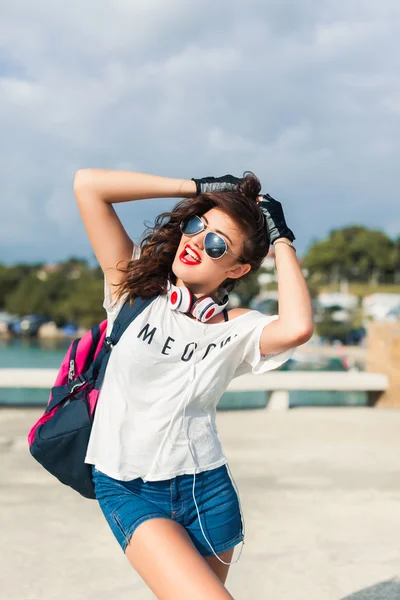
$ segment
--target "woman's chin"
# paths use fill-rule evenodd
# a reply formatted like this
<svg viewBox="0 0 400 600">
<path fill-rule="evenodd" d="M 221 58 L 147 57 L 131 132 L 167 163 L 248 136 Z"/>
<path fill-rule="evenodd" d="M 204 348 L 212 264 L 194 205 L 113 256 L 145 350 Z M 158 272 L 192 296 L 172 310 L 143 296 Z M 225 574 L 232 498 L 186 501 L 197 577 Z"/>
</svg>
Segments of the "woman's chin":
<svg viewBox="0 0 400 600">
<path fill-rule="evenodd" d="M 176 278 L 180 279 L 186 283 L 199 283 L 199 266 L 195 265 L 186 265 L 178 258 L 176 258 L 173 263 L 171 269 Z"/>
</svg>

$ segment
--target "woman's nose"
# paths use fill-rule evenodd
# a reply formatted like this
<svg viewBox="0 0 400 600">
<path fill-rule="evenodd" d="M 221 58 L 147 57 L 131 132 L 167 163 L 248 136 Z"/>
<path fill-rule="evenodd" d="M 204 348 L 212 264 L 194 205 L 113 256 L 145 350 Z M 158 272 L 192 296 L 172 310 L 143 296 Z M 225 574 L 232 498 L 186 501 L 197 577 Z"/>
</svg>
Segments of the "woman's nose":
<svg viewBox="0 0 400 600">
<path fill-rule="evenodd" d="M 192 239 L 193 243 L 201 249 L 205 248 L 204 247 L 204 238 L 206 234 L 206 233 L 204 230 L 192 236 Z"/>
</svg>

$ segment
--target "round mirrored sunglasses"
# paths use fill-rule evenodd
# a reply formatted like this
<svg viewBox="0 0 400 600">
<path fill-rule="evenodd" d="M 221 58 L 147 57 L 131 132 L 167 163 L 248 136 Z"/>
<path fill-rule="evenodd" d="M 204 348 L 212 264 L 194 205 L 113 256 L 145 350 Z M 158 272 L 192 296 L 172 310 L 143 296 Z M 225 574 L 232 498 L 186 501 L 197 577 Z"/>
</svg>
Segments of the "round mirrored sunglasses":
<svg viewBox="0 0 400 600">
<path fill-rule="evenodd" d="M 219 259 L 227 253 L 229 253 L 239 260 L 241 259 L 230 251 L 224 238 L 211 230 L 204 236 L 204 250 L 209 257 L 213 259 Z M 197 234 L 207 228 L 210 229 L 199 216 L 195 215 L 183 220 L 180 224 L 180 228 L 182 233 L 188 236 L 192 236 Z"/>
</svg>

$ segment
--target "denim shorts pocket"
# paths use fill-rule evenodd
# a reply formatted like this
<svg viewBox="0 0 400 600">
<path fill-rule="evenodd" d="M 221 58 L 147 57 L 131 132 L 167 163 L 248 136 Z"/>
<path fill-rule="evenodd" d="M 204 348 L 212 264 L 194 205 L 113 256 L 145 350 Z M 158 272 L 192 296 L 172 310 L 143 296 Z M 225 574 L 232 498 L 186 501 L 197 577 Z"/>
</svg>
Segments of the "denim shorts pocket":
<svg viewBox="0 0 400 600">
<path fill-rule="evenodd" d="M 240 511 L 239 505 L 236 493 L 234 492 L 224 497 L 219 497 L 218 500 L 213 503 L 213 505 L 207 507 L 207 512 L 210 514 L 215 515 L 227 512 L 230 514 L 235 514 Z"/>
<path fill-rule="evenodd" d="M 219 492 L 218 493 L 218 500 L 223 503 L 224 502 L 228 502 L 234 497 L 236 497 L 236 493 L 233 487 L 229 489 L 225 489 Z"/>
</svg>

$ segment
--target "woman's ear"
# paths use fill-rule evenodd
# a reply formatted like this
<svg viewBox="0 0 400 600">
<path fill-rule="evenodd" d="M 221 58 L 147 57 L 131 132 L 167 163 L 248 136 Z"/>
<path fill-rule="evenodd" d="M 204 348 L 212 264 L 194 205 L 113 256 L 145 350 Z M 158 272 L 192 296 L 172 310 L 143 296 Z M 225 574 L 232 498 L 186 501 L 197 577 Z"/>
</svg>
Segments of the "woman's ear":
<svg viewBox="0 0 400 600">
<path fill-rule="evenodd" d="M 251 265 L 249 264 L 238 264 L 237 266 L 233 268 L 226 272 L 226 277 L 229 278 L 233 279 L 237 279 L 244 276 L 245 275 L 251 270 Z"/>
</svg>

